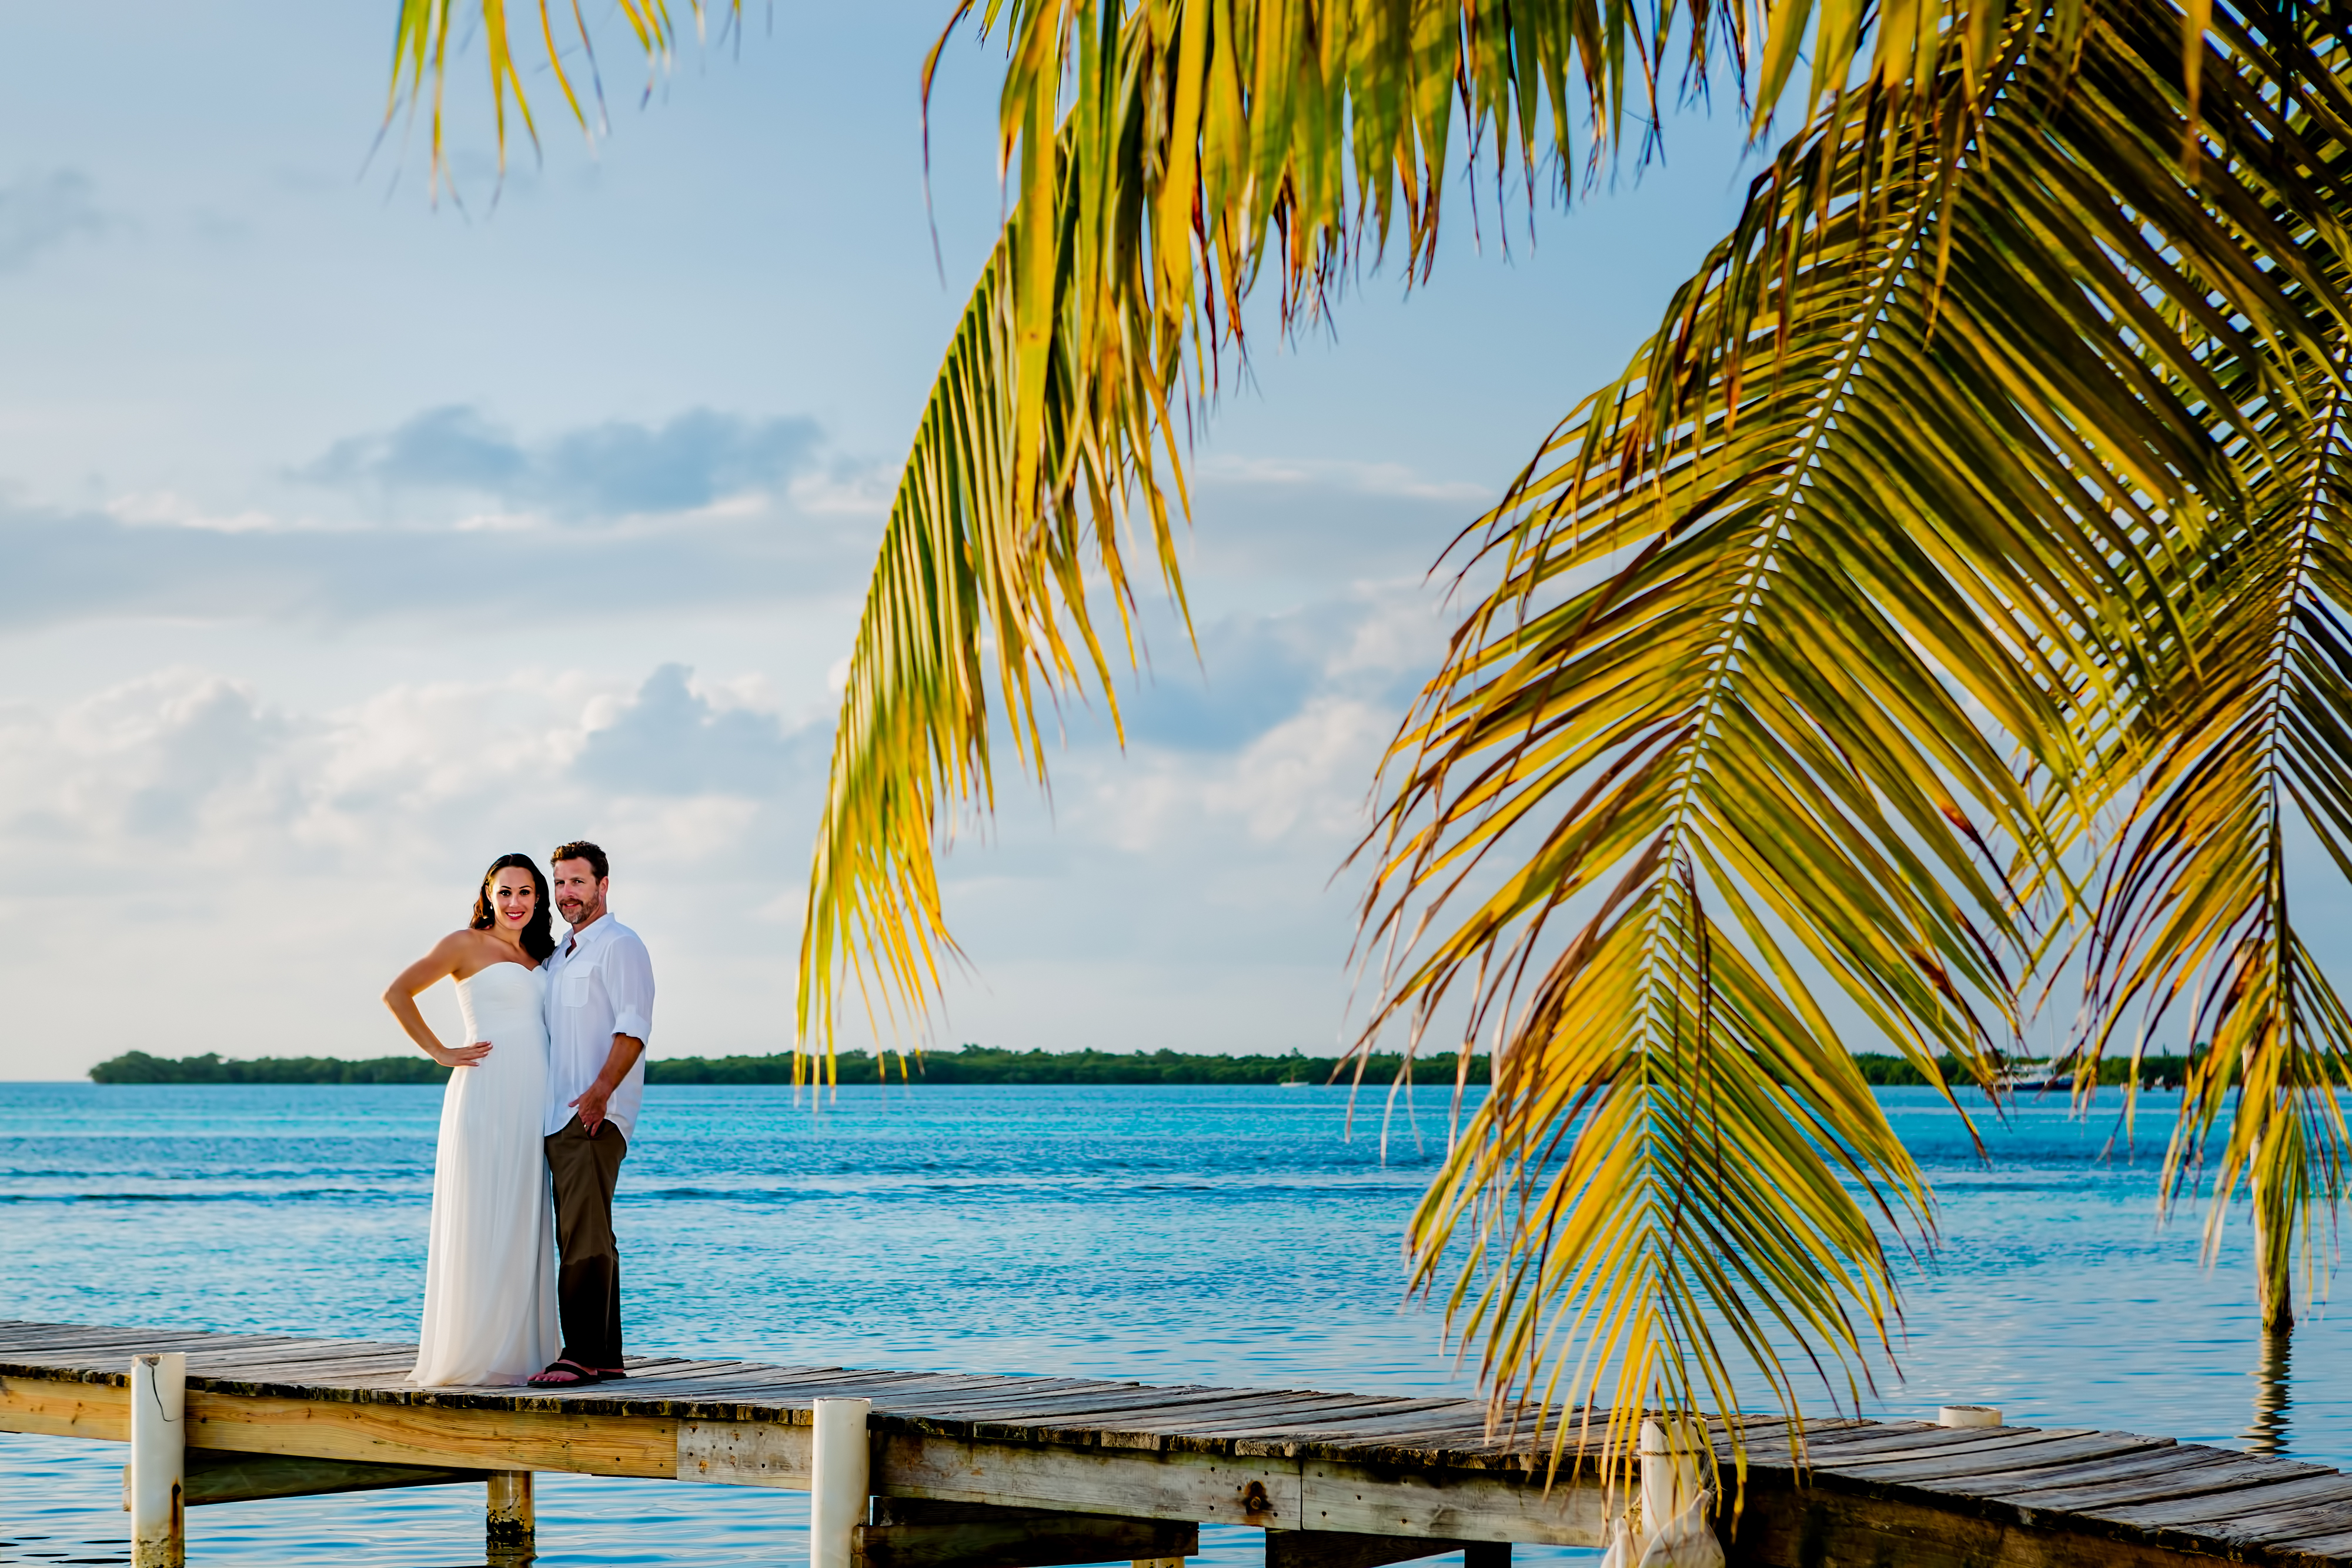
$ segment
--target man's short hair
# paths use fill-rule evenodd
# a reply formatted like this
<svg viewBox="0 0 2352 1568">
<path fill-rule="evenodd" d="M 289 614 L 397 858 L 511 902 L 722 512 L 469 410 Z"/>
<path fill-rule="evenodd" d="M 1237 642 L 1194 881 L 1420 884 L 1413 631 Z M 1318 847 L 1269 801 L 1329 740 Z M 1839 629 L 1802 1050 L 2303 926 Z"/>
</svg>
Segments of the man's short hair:
<svg viewBox="0 0 2352 1568">
<path fill-rule="evenodd" d="M 597 879 L 601 881 L 609 877 L 609 863 L 605 853 L 595 842 L 577 841 L 559 845 L 551 855 L 551 863 L 570 860 L 583 860 L 590 863 Z"/>
</svg>

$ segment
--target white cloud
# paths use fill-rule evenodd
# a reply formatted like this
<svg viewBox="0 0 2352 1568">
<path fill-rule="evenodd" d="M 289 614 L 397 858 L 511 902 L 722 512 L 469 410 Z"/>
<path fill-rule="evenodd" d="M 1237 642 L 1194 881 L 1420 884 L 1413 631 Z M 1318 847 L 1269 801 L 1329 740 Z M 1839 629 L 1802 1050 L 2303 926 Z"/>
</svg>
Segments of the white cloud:
<svg viewBox="0 0 2352 1568">
<path fill-rule="evenodd" d="M 1394 716 L 1360 700 L 1324 697 L 1254 743 L 1235 760 L 1227 778 L 1212 783 L 1202 795 L 1209 810 L 1232 814 L 1245 824 L 1250 839 L 1262 843 L 1303 830 L 1324 841 L 1351 839 L 1365 826 L 1362 802 L 1370 776 L 1395 729 Z"/>
<path fill-rule="evenodd" d="M 1264 588 L 1270 580 L 1316 585 L 1322 593 L 1338 585 L 1419 578 L 1431 570 L 1448 545 L 1497 499 L 1492 487 L 1464 480 L 1437 477 L 1399 463 L 1250 457 L 1213 454 L 1201 459 L 1192 475 L 1197 572 Z"/>
<path fill-rule="evenodd" d="M 68 893 L 76 868 L 96 862 L 137 862 L 159 876 L 210 874 L 223 865 L 263 873 L 301 863 L 329 874 L 351 874 L 392 848 L 413 857 L 457 814 L 499 821 L 501 802 L 529 790 L 546 798 L 582 747 L 583 691 L 577 678 L 523 675 L 495 683 L 392 687 L 345 708 L 302 715 L 271 706 L 249 685 L 194 669 L 166 669 L 50 711 L 17 704 L 0 719 L 9 814 L 0 831 L 0 852 L 15 864 L 15 883 Z"/>
<path fill-rule="evenodd" d="M 1202 482 L 1231 485 L 1310 489 L 1448 503 L 1479 509 L 1492 505 L 1496 497 L 1492 486 L 1472 481 L 1431 478 L 1407 465 L 1397 463 L 1213 455 L 1201 462 L 1198 472 Z"/>
<path fill-rule="evenodd" d="M 872 534 L 863 519 L 803 517 L 772 499 L 746 508 L 677 516 L 662 526 L 558 529 L 537 515 L 459 509 L 430 525 L 322 524 L 252 508 L 215 509 L 174 495 L 146 493 L 120 498 L 102 513 L 0 507 L 0 550 L 10 565 L 0 583 L 0 632 L 109 617 L 161 617 L 207 622 L 260 619 L 316 625 L 408 617 L 470 619 L 522 591 L 611 614 L 670 614 L 681 608 L 803 605 L 855 594 L 872 561 Z"/>
<path fill-rule="evenodd" d="M 897 471 L 877 465 L 836 464 L 824 469 L 797 474 L 786 491 L 792 503 L 800 510 L 814 515 L 882 518 L 888 514 L 899 476 Z"/>
<path fill-rule="evenodd" d="M 298 864 L 319 875 L 361 875 L 388 856 L 415 866 L 465 867 L 511 847 L 622 824 L 670 858 L 699 862 L 751 831 L 761 812 L 794 808 L 808 791 L 781 769 L 760 771 L 770 754 L 787 759 L 802 737 L 772 713 L 711 703 L 673 666 L 657 670 L 634 692 L 569 672 L 526 671 L 496 680 L 394 685 L 330 711 L 297 714 L 270 705 L 248 685 L 195 670 L 167 669 L 49 711 L 26 703 L 0 709 L 0 791 L 11 807 L 0 822 L 0 848 L 15 888 L 69 895 L 76 870 L 95 861 L 142 865 L 159 876 L 210 876 L 224 865 L 268 875 Z"/>
<path fill-rule="evenodd" d="M 64 850 L 101 846 L 144 856 L 157 846 L 213 841 L 283 812 L 282 785 L 267 764 L 287 733 L 286 720 L 263 709 L 250 688 L 195 671 L 171 670 L 98 694 L 50 717 L 20 705 L 0 717 L 0 797 L 9 801 L 6 833 L 28 851 L 53 855 Z"/>
<path fill-rule="evenodd" d="M 514 848 L 541 856 L 561 840 L 593 835 L 613 852 L 624 906 L 641 927 L 660 933 L 666 968 L 686 993 L 671 1011 L 705 1050 L 772 1049 L 787 967 L 775 926 L 748 915 L 800 873 L 810 792 L 782 777 L 755 791 L 725 745 L 698 753 L 714 771 L 698 782 L 673 754 L 653 779 L 607 779 L 587 765 L 596 743 L 687 695 L 690 721 L 760 716 L 725 695 L 758 692 L 756 674 L 690 689 L 667 670 L 632 688 L 563 670 L 527 670 L 484 681 L 394 685 L 323 711 L 293 711 L 241 681 L 174 667 L 52 707 L 19 703 L 0 709 L 0 919 L 13 938 L 0 948 L 0 974 L 25 1025 L 0 1050 L 0 1078 L 69 1072 L 125 1049 L 365 1055 L 404 1049 L 373 1003 L 388 976 L 462 916 L 480 865 Z M 718 981 L 754 958 L 755 982 Z M 788 737 L 782 719 L 766 714 L 766 734 Z"/>
<path fill-rule="evenodd" d="M 718 685 L 696 685 L 685 665 L 667 664 L 656 669 L 626 706 L 599 706 L 597 723 L 586 732 L 573 761 L 580 777 L 623 794 L 674 797 L 720 792 L 753 798 L 768 797 L 801 779 L 812 766 L 823 766 L 825 734 L 796 734 L 775 712 L 742 700 L 761 685 L 755 678 Z"/>
<path fill-rule="evenodd" d="M 1394 713 L 1360 699 L 1327 695 L 1310 698 L 1303 708 L 1234 752 L 1196 753 L 1157 748 L 1089 760 L 1085 804 L 1061 815 L 1063 831 L 1097 838 L 1128 853 L 1184 853 L 1236 835 L 1248 846 L 1284 841 L 1287 850 L 1328 857 L 1332 864 L 1362 831 L 1365 789 L 1395 727 Z"/>
<path fill-rule="evenodd" d="M 0 273 L 22 270 L 41 256 L 74 239 L 99 236 L 115 225 L 95 202 L 93 181 L 76 170 L 59 169 L 23 175 L 0 186 Z"/>
<path fill-rule="evenodd" d="M 376 496 L 493 497 L 517 507 L 566 518 L 604 519 L 699 511 L 748 493 L 775 493 L 808 468 L 822 438 L 814 422 L 798 418 L 751 419 L 706 408 L 688 409 L 658 424 L 614 420 L 523 440 L 471 405 L 451 404 L 425 410 L 390 430 L 347 437 L 294 473 L 296 477 L 323 486 Z"/>
<path fill-rule="evenodd" d="M 244 533 L 280 529 L 287 526 L 278 517 L 256 507 L 226 512 L 213 511 L 172 491 L 150 491 L 124 495 L 108 503 L 106 513 L 124 522 L 138 525 L 186 528 L 229 533 Z"/>
<path fill-rule="evenodd" d="M 654 944 L 664 981 L 661 1051 L 772 1051 L 788 1044 L 793 962 L 830 744 L 831 704 L 820 680 L 855 604 L 835 591 L 811 615 L 791 598 L 830 573 L 853 585 L 871 550 L 869 528 L 798 517 L 771 498 L 753 508 L 718 503 L 667 527 L 452 530 L 448 523 L 221 531 L 163 504 L 98 518 L 0 517 L 58 593 L 21 590 L 23 608 L 168 643 L 167 616 L 254 616 L 239 673 L 165 661 L 133 679 L 0 708 L 1 975 L 28 1025 L 0 1051 L 0 1077 L 71 1073 L 120 1051 L 365 1054 L 404 1050 L 373 1000 L 389 975 L 463 915 L 478 870 L 496 854 L 589 835 L 614 852 L 621 910 Z M 1006 772 L 997 822 L 962 839 L 942 868 L 949 917 L 977 970 L 950 983 L 950 1032 L 1048 1048 L 1134 1041 L 1087 998 L 1161 997 L 1151 1042 L 1241 1050 L 1328 1046 L 1337 1035 L 1353 916 L 1344 859 L 1364 831 L 1366 787 L 1402 713 L 1444 643 L 1435 591 L 1369 553 L 1276 608 L 1243 611 L 1214 587 L 1195 596 L 1200 660 L 1172 626 L 1153 625 L 1156 674 L 1122 686 L 1131 747 L 1119 753 L 1098 715 L 1075 707 L 1049 809 Z M 1284 497 L 1293 512 L 1355 502 L 1312 486 Z M 740 601 L 754 611 L 713 637 L 714 612 Z M 615 660 L 608 627 L 630 610 L 627 657 Z M 137 988 L 109 984 L 123 962 L 138 969 Z"/>
</svg>

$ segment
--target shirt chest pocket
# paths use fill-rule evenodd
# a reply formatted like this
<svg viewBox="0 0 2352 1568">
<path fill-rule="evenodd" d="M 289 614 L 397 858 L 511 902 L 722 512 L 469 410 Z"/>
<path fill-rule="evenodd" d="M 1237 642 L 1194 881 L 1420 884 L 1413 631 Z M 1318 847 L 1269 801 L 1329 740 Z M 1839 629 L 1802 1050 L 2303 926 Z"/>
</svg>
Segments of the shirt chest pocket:
<svg viewBox="0 0 2352 1568">
<path fill-rule="evenodd" d="M 568 1009 L 585 1006 L 590 999 L 591 972 L 586 967 L 565 972 L 559 978 L 559 993 L 561 1004 Z"/>
</svg>

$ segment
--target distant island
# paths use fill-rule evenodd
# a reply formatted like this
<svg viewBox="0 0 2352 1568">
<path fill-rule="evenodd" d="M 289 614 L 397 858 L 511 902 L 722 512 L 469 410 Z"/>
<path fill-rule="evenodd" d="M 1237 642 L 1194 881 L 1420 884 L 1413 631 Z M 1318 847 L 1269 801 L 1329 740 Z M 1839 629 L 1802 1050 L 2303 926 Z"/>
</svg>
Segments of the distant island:
<svg viewBox="0 0 2352 1568">
<path fill-rule="evenodd" d="M 1243 1056 L 1162 1051 L 1149 1052 L 1012 1051 L 967 1043 L 955 1051 L 925 1051 L 904 1061 L 904 1082 L 919 1084 L 1319 1084 L 1331 1081 L 1335 1059 L 1297 1053 Z M 133 1051 L 101 1062 L 88 1074 L 99 1083 L 335 1084 L 432 1084 L 446 1082 L 450 1071 L 416 1053 L 360 1060 L 313 1057 L 226 1059 L 214 1052 L 172 1060 Z M 790 1054 L 753 1056 L 654 1058 L 648 1064 L 649 1083 L 790 1085 L 793 1066 Z M 836 1057 L 839 1082 L 901 1082 L 902 1063 L 893 1052 L 880 1064 L 866 1051 L 844 1051 Z M 1927 1081 L 1909 1061 L 1888 1054 L 1858 1054 L 1855 1060 L 1867 1083 L 1882 1086 L 1919 1086 Z M 1455 1079 L 1458 1058 L 1447 1052 L 1419 1056 L 1412 1063 L 1412 1081 L 1418 1085 L 1450 1085 Z M 2179 1085 L 2188 1062 L 2182 1056 L 2148 1056 L 2142 1063 L 2143 1078 Z M 1372 1056 L 1365 1065 L 1364 1082 L 1383 1085 L 1395 1080 L 1402 1059 L 1387 1053 Z M 2122 1084 L 2129 1075 L 2128 1059 L 2111 1058 L 2102 1063 L 2101 1083 Z M 1470 1082 L 1482 1084 L 1488 1080 L 1488 1058 L 1472 1058 Z M 1343 1077 L 1352 1079 L 1355 1066 L 1349 1062 Z M 2071 1082 L 2062 1071 L 2057 1088 Z"/>
<path fill-rule="evenodd" d="M 1330 1081 L 1336 1061 L 1294 1051 L 1280 1055 L 1242 1056 L 1189 1052 L 1017 1051 L 967 1043 L 959 1050 L 921 1051 L 903 1062 L 904 1081 L 918 1084 L 1319 1084 Z M 352 1084 L 440 1083 L 451 1071 L 419 1054 L 354 1060 L 312 1057 L 226 1059 L 214 1052 L 172 1060 L 133 1051 L 98 1064 L 89 1076 L 100 1083 Z M 648 1083 L 789 1085 L 793 1081 L 793 1057 L 782 1055 L 655 1058 L 648 1062 Z M 894 1051 L 878 1065 L 873 1053 L 844 1051 L 835 1059 L 839 1082 L 901 1082 L 903 1063 Z M 1418 1084 L 1452 1084 L 1457 1072 L 1454 1054 L 1424 1055 L 1413 1062 L 1412 1079 Z M 1365 1081 L 1384 1084 L 1395 1079 L 1401 1059 L 1392 1053 L 1370 1057 Z M 1472 1061 L 1472 1081 L 1484 1083 L 1489 1071 L 1486 1056 Z"/>
</svg>

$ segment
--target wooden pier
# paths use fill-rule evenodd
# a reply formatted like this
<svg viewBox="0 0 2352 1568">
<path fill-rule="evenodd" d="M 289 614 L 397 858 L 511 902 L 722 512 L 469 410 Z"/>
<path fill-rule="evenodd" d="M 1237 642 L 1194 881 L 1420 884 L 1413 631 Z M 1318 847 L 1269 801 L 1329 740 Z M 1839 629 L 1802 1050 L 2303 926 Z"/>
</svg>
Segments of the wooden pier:
<svg viewBox="0 0 2352 1568">
<path fill-rule="evenodd" d="M 1469 1568 L 1507 1568 L 1512 1542 L 1597 1547 L 1606 1537 L 1602 1492 L 1587 1477 L 1548 1482 L 1543 1454 L 1486 1428 L 1483 1406 L 1465 1401 L 1031 1376 L 953 1375 L 658 1357 L 633 1358 L 629 1379 L 574 1391 L 405 1388 L 413 1346 L 373 1342 L 0 1322 L 0 1431 L 130 1442 L 163 1429 L 166 1403 L 147 1388 L 156 1414 L 133 1416 L 133 1358 L 185 1356 L 184 1406 L 168 1430 L 185 1505 L 419 1485 L 484 1486 L 490 1560 L 527 1559 L 532 1545 L 530 1473 L 554 1471 L 816 1491 L 816 1568 L 1027 1568 L 1106 1561 L 1181 1568 L 1204 1522 L 1264 1530 L 1267 1568 L 1364 1568 L 1457 1552 Z M 1745 1509 L 1717 1522 L 1731 1563 L 1781 1568 L 2150 1568 L 2223 1562 L 2285 1565 L 2352 1563 L 2352 1477 L 2325 1468 L 2135 1434 L 2014 1427 L 1956 1428 L 1910 1422 L 1811 1424 L 1808 1469 L 1791 1468 L 1780 1422 L 1750 1420 Z M 854 1417 L 849 1448 L 825 1448 L 820 1427 Z"/>
</svg>

